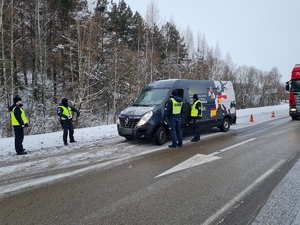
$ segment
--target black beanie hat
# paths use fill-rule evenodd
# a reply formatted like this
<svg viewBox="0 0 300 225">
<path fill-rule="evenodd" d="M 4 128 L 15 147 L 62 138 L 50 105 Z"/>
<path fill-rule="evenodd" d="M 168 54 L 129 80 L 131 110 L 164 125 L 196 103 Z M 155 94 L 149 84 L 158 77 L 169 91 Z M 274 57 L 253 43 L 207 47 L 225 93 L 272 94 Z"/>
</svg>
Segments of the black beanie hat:
<svg viewBox="0 0 300 225">
<path fill-rule="evenodd" d="M 63 98 L 62 101 L 63 106 L 64 105 L 68 105 L 68 99 L 67 98 Z"/>
<path fill-rule="evenodd" d="M 199 95 L 195 94 L 193 95 L 193 99 L 194 99 L 198 100 L 198 96 Z"/>
<path fill-rule="evenodd" d="M 178 96 L 178 94 L 177 90 L 173 90 L 172 93 L 173 96 Z"/>
<path fill-rule="evenodd" d="M 17 94 L 13 99 L 13 102 L 16 103 L 19 101 L 23 101 L 22 100 Z"/>
</svg>

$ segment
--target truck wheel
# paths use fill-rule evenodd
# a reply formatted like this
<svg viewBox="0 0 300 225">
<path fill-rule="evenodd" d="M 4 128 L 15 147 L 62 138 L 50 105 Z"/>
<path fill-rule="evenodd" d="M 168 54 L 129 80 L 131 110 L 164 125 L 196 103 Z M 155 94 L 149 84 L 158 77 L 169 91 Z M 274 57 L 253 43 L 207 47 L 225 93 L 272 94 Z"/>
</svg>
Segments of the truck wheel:
<svg viewBox="0 0 300 225">
<path fill-rule="evenodd" d="M 228 118 L 224 118 L 221 127 L 220 125 L 220 129 L 222 132 L 226 132 L 229 131 L 230 127 L 230 122 Z"/>
<path fill-rule="evenodd" d="M 158 127 L 154 134 L 154 140 L 157 145 L 161 145 L 165 143 L 166 141 L 166 139 L 167 135 L 166 130 L 164 126 L 159 126 L 161 127 Z"/>
</svg>

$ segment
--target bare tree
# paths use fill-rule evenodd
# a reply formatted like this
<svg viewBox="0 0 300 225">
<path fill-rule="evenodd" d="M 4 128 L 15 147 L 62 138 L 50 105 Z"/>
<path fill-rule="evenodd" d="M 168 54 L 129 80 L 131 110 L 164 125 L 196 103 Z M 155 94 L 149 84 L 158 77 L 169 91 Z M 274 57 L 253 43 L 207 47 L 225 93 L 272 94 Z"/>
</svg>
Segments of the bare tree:
<svg viewBox="0 0 300 225">
<path fill-rule="evenodd" d="M 97 70 L 99 65 L 101 65 L 102 57 L 99 57 L 99 52 L 101 55 L 101 46 L 99 46 L 98 37 L 102 30 L 102 23 L 93 23 L 93 20 L 89 20 L 90 16 L 89 14 L 83 14 L 81 9 L 78 9 L 74 15 L 76 23 L 76 39 L 74 38 L 72 42 L 74 44 L 70 51 L 71 68 L 70 69 L 73 93 L 72 98 L 73 105 L 79 110 L 85 107 L 84 111 L 88 112 L 94 108 L 94 106 L 99 104 L 98 99 L 107 88 L 107 86 L 100 86 L 102 77 L 98 75 Z M 76 65 L 74 65 L 72 58 L 74 58 L 74 53 L 76 53 Z M 75 126 L 78 123 L 78 119 L 75 120 Z M 97 19 L 95 16 L 93 19 Z"/>
<path fill-rule="evenodd" d="M 184 41 L 187 51 L 187 58 L 192 58 L 194 52 L 195 46 L 194 40 L 193 33 L 189 26 L 186 29 L 184 37 L 185 37 L 184 40 L 186 41 Z"/>
<path fill-rule="evenodd" d="M 196 50 L 195 55 L 195 65 L 196 63 L 195 70 L 195 79 L 204 79 L 208 77 L 208 76 L 204 75 L 206 74 L 206 64 L 205 62 L 207 58 L 208 52 L 209 51 L 205 36 L 206 35 L 200 35 L 202 34 L 198 33 L 197 38 Z"/>
<path fill-rule="evenodd" d="M 155 49 L 154 42 L 154 30 L 156 25 L 159 18 L 159 10 L 158 10 L 156 2 L 153 0 L 151 0 L 150 4 L 147 6 L 146 21 L 149 27 L 149 33 L 148 35 L 150 39 L 151 48 L 150 59 L 150 82 L 154 81 L 153 80 L 153 69 L 154 47 Z"/>
</svg>

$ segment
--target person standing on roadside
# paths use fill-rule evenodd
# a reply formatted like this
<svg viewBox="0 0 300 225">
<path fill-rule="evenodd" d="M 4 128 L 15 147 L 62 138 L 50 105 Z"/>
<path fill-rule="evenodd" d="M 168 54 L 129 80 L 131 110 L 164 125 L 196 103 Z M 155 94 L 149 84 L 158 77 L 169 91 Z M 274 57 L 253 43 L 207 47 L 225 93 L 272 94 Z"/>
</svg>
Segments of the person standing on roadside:
<svg viewBox="0 0 300 225">
<path fill-rule="evenodd" d="M 202 117 L 202 102 L 198 99 L 198 95 L 196 94 L 194 94 L 193 97 L 193 103 L 191 106 L 191 119 L 193 119 L 193 126 L 194 136 L 191 142 L 198 142 L 200 139 L 200 120 Z"/>
<path fill-rule="evenodd" d="M 23 147 L 24 133 L 24 127 L 28 127 L 28 121 L 26 117 L 24 109 L 22 108 L 23 104 L 22 105 L 22 100 L 17 94 L 13 99 L 14 104 L 9 108 L 11 115 L 11 122 L 14 129 L 15 139 L 15 148 L 17 155 L 23 155 L 27 154 L 27 153 Z"/>
<path fill-rule="evenodd" d="M 78 117 L 80 116 L 80 112 L 75 108 L 71 106 L 68 105 L 68 100 L 67 98 L 63 98 L 57 109 L 57 114 L 60 118 L 61 125 L 63 130 L 63 139 L 64 145 L 68 145 L 67 136 L 68 138 L 68 133 L 69 131 L 69 135 L 70 143 L 75 142 L 76 142 L 74 138 L 74 130 L 73 121 L 72 112 L 76 112 Z"/>
<path fill-rule="evenodd" d="M 169 100 L 167 102 L 165 106 L 165 111 L 163 116 L 163 120 L 164 122 L 167 117 L 168 119 L 168 124 L 172 141 L 172 144 L 168 146 L 171 148 L 176 148 L 177 146 L 181 147 L 183 142 L 182 140 L 181 121 L 181 111 L 183 103 L 181 98 L 178 96 L 178 92 L 175 90 L 173 90 Z"/>
</svg>

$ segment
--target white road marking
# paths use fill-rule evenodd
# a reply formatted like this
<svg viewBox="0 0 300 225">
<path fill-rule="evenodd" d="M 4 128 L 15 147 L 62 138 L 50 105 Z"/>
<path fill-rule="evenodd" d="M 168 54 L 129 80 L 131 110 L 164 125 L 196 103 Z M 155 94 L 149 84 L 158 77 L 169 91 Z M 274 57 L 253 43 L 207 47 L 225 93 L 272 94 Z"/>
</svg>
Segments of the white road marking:
<svg viewBox="0 0 300 225">
<path fill-rule="evenodd" d="M 250 139 L 239 143 L 220 150 L 208 155 L 198 154 L 177 165 L 174 167 L 155 177 L 156 178 L 172 173 L 186 169 L 215 160 L 222 158 L 223 157 L 214 156 L 216 155 L 224 152 L 231 149 L 249 142 L 254 140 L 257 138 L 252 138 Z"/>
<path fill-rule="evenodd" d="M 217 218 L 229 209 L 233 207 L 239 202 L 249 193 L 257 186 L 261 183 L 268 177 L 282 166 L 282 165 L 287 161 L 282 159 L 273 167 L 261 176 L 256 180 L 249 186 L 235 197 L 219 210 L 204 222 L 203 225 L 208 225 L 215 221 Z"/>
<path fill-rule="evenodd" d="M 192 167 L 208 162 L 219 159 L 220 157 L 209 155 L 198 154 L 194 156 L 181 163 L 174 167 L 155 177 L 156 178 L 172 173 Z"/>
<path fill-rule="evenodd" d="M 130 155 L 128 156 L 115 159 L 105 162 L 101 163 L 91 166 L 76 170 L 55 175 L 51 175 L 39 178 L 24 181 L 10 184 L 4 186 L 0 186 L 0 198 L 5 194 L 15 192 L 22 191 L 23 189 L 30 188 L 40 185 L 46 184 L 50 182 L 52 182 L 63 179 L 64 178 L 74 176 L 81 173 L 86 172 L 104 167 L 112 164 L 117 163 L 128 160 L 132 158 L 140 156 L 160 150 L 161 150 L 165 149 L 165 145 L 157 148 L 139 153 Z"/>
<path fill-rule="evenodd" d="M 247 143 L 256 139 L 257 138 L 251 138 L 251 139 L 244 141 L 234 145 L 228 147 L 220 150 L 212 154 L 215 155 L 219 153 L 222 153 L 226 151 L 236 147 Z"/>
<path fill-rule="evenodd" d="M 111 164 L 119 162 L 135 157 L 144 155 L 150 153 L 165 149 L 165 146 L 160 146 L 160 147 L 150 150 L 124 157 L 112 160 L 111 161 L 102 163 L 88 167 L 80 169 L 70 172 L 63 173 L 55 175 L 45 176 L 47 177 L 38 178 L 30 180 L 27 180 L 23 182 L 19 182 L 3 186 L 0 187 L 0 198 L 5 194 L 13 192 L 17 192 L 22 190 L 26 188 L 31 188 L 35 186 L 41 185 L 58 180 L 62 179 L 63 178 L 72 176 L 95 169 L 101 168 Z M 211 159 L 207 158 L 206 159 L 202 159 L 202 163 L 205 163 L 216 159 L 213 158 L 210 160 Z M 210 155 L 206 155 L 212 157 L 215 156 L 212 154 Z M 220 151 L 224 151 L 226 149 L 224 149 Z M 158 177 L 162 175 L 157 176 Z"/>
</svg>

